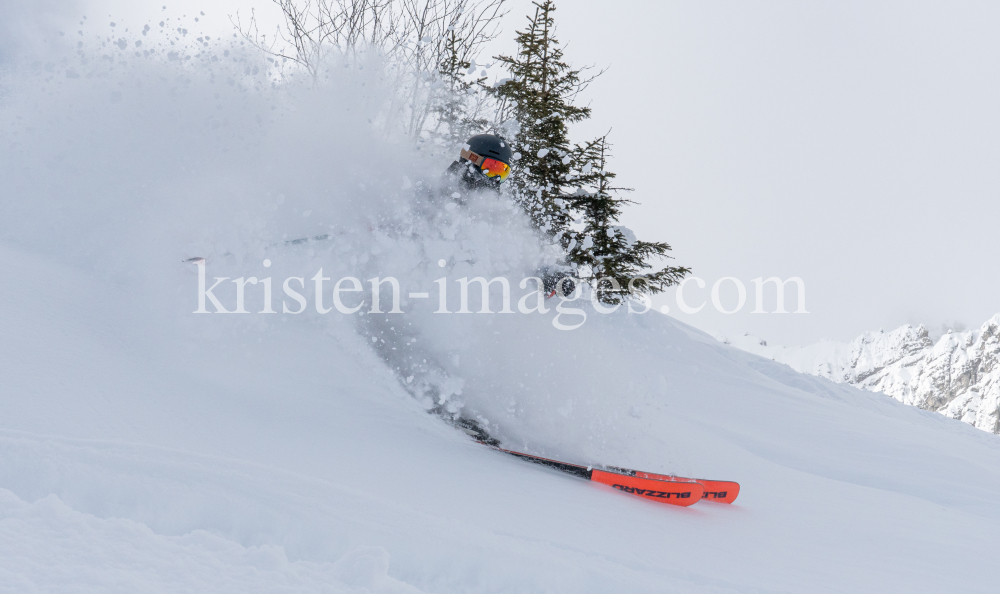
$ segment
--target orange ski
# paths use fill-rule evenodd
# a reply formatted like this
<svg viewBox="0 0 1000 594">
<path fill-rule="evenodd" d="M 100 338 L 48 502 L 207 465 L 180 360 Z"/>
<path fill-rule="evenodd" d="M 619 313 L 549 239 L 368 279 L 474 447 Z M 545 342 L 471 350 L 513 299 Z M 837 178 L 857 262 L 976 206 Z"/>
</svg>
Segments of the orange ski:
<svg viewBox="0 0 1000 594">
<path fill-rule="evenodd" d="M 477 422 L 466 419 L 459 419 L 455 424 L 476 441 L 491 448 L 537 464 L 546 466 L 589 480 L 608 485 L 621 491 L 661 502 L 682 506 L 689 506 L 703 499 L 725 503 L 732 503 L 737 497 L 740 491 L 740 484 L 729 481 L 716 481 L 657 474 L 610 466 L 605 470 L 553 460 L 502 448 L 499 441 L 488 435 Z"/>
<path fill-rule="evenodd" d="M 621 491 L 657 501 L 686 507 L 698 502 L 703 498 L 705 487 L 700 483 L 692 481 L 684 481 L 664 480 L 632 476 L 594 469 L 590 480 L 608 485 Z"/>
<path fill-rule="evenodd" d="M 704 498 L 705 486 L 699 482 L 688 479 L 664 479 L 634 476 L 634 471 L 619 472 L 619 468 L 607 471 L 535 456 L 501 448 L 497 446 L 489 446 L 500 451 L 528 461 L 553 468 L 589 480 L 608 485 L 623 492 L 643 497 L 659 502 L 688 507 Z"/>
<path fill-rule="evenodd" d="M 703 484 L 705 488 L 704 499 L 728 504 L 734 502 L 740 491 L 740 484 L 730 481 L 721 481 L 665 475 L 616 467 L 610 467 L 613 471 L 642 478 L 670 481 L 694 481 Z"/>
<path fill-rule="evenodd" d="M 703 485 L 705 490 L 702 498 L 707 500 L 730 504 L 737 498 L 741 487 L 738 483 L 730 481 L 720 481 L 701 479 L 693 479 L 668 475 L 663 475 L 638 471 L 633 471 L 637 477 L 659 480 L 674 481 L 695 481 Z"/>
</svg>

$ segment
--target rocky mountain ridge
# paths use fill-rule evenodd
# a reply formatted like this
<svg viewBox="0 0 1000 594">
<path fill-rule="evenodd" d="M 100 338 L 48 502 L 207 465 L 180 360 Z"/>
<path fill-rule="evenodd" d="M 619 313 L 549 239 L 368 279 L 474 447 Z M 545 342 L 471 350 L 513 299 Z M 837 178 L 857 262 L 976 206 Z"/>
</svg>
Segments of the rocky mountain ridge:
<svg viewBox="0 0 1000 594">
<path fill-rule="evenodd" d="M 804 347 L 769 346 L 764 340 L 749 334 L 733 339 L 717 336 L 723 342 L 788 365 L 801 372 L 825 377 L 839 383 L 849 383 L 863 389 L 883 393 L 904 403 L 940 413 L 993 433 L 1000 433 L 1000 313 L 977 329 L 964 332 L 950 331 L 935 341 L 923 325 L 906 325 L 888 332 L 881 330 L 865 333 L 849 343 L 825 341 Z"/>
</svg>

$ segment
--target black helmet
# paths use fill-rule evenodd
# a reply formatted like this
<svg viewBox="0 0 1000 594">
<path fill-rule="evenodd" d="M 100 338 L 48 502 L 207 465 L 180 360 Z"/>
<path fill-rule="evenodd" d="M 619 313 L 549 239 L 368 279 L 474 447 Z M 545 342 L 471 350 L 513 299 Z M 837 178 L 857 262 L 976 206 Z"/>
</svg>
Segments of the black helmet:
<svg viewBox="0 0 1000 594">
<path fill-rule="evenodd" d="M 491 134 L 481 134 L 471 137 L 466 143 L 468 151 L 482 157 L 492 158 L 501 161 L 509 166 L 512 161 L 512 150 L 507 142 L 498 136 Z"/>
</svg>

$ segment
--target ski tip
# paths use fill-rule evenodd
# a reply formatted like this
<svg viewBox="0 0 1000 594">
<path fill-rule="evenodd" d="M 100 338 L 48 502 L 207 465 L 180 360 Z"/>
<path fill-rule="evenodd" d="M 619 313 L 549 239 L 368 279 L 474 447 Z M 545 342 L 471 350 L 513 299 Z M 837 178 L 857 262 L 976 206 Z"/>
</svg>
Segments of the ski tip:
<svg viewBox="0 0 1000 594">
<path fill-rule="evenodd" d="M 698 480 L 705 487 L 705 491 L 702 497 L 705 500 L 729 504 L 733 503 L 738 496 L 740 491 L 740 484 L 730 481 L 718 481 Z"/>
<path fill-rule="evenodd" d="M 732 481 L 724 481 L 690 478 L 671 475 L 664 475 L 639 471 L 628 471 L 632 472 L 634 476 L 656 480 L 675 481 L 698 482 L 704 486 L 703 500 L 729 504 L 733 503 L 738 496 L 740 491 L 740 485 Z"/>
</svg>

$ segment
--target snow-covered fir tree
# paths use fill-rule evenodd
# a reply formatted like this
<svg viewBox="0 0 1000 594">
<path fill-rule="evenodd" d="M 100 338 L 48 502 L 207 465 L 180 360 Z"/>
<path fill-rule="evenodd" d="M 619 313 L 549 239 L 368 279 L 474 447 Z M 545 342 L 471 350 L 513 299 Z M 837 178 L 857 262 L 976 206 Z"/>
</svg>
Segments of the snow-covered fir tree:
<svg viewBox="0 0 1000 594">
<path fill-rule="evenodd" d="M 680 281 L 691 270 L 675 266 L 654 267 L 654 259 L 669 257 L 670 246 L 666 243 L 639 241 L 630 230 L 617 224 L 623 206 L 631 202 L 618 195 L 627 189 L 612 186 L 615 175 L 607 169 L 610 150 L 606 135 L 583 145 L 571 145 L 568 125 L 591 117 L 591 108 L 574 105 L 574 99 L 593 78 L 586 79 L 565 61 L 562 48 L 555 36 L 554 3 L 550 0 L 534 1 L 535 10 L 525 30 L 517 32 L 515 55 L 495 57 L 510 74 L 510 78 L 490 90 L 498 102 L 498 121 L 516 120 L 520 124 L 512 139 L 520 154 L 509 182 L 513 196 L 527 212 L 536 226 L 566 250 L 566 262 L 584 281 L 589 283 L 604 303 L 621 303 L 630 293 L 655 294 Z"/>
<path fill-rule="evenodd" d="M 680 281 L 690 272 L 689 268 L 669 266 L 655 269 L 651 260 L 666 257 L 671 248 L 667 243 L 639 241 L 631 230 L 617 224 L 624 205 L 635 203 L 619 195 L 632 189 L 614 186 L 616 174 L 608 170 L 611 148 L 606 134 L 577 148 L 573 159 L 584 164 L 575 183 L 582 185 L 569 200 L 573 210 L 582 213 L 583 232 L 575 233 L 567 246 L 567 259 L 576 269 L 581 279 L 589 283 L 602 302 L 610 304 L 620 303 L 632 293 L 655 294 Z"/>
<path fill-rule="evenodd" d="M 520 155 L 514 165 L 509 184 L 514 198 L 528 213 L 536 227 L 566 246 L 573 238 L 565 233 L 574 217 L 567 199 L 580 185 L 572 173 L 575 167 L 574 153 L 568 134 L 568 124 L 589 118 L 590 108 L 573 105 L 573 99 L 589 81 L 582 78 L 580 70 L 574 70 L 564 61 L 562 48 L 555 37 L 554 4 L 551 0 L 534 2 L 535 10 L 525 30 L 516 32 L 517 52 L 511 56 L 495 57 L 511 76 L 490 90 L 498 103 L 498 122 L 516 120 L 520 127 L 510 139 Z"/>
</svg>

